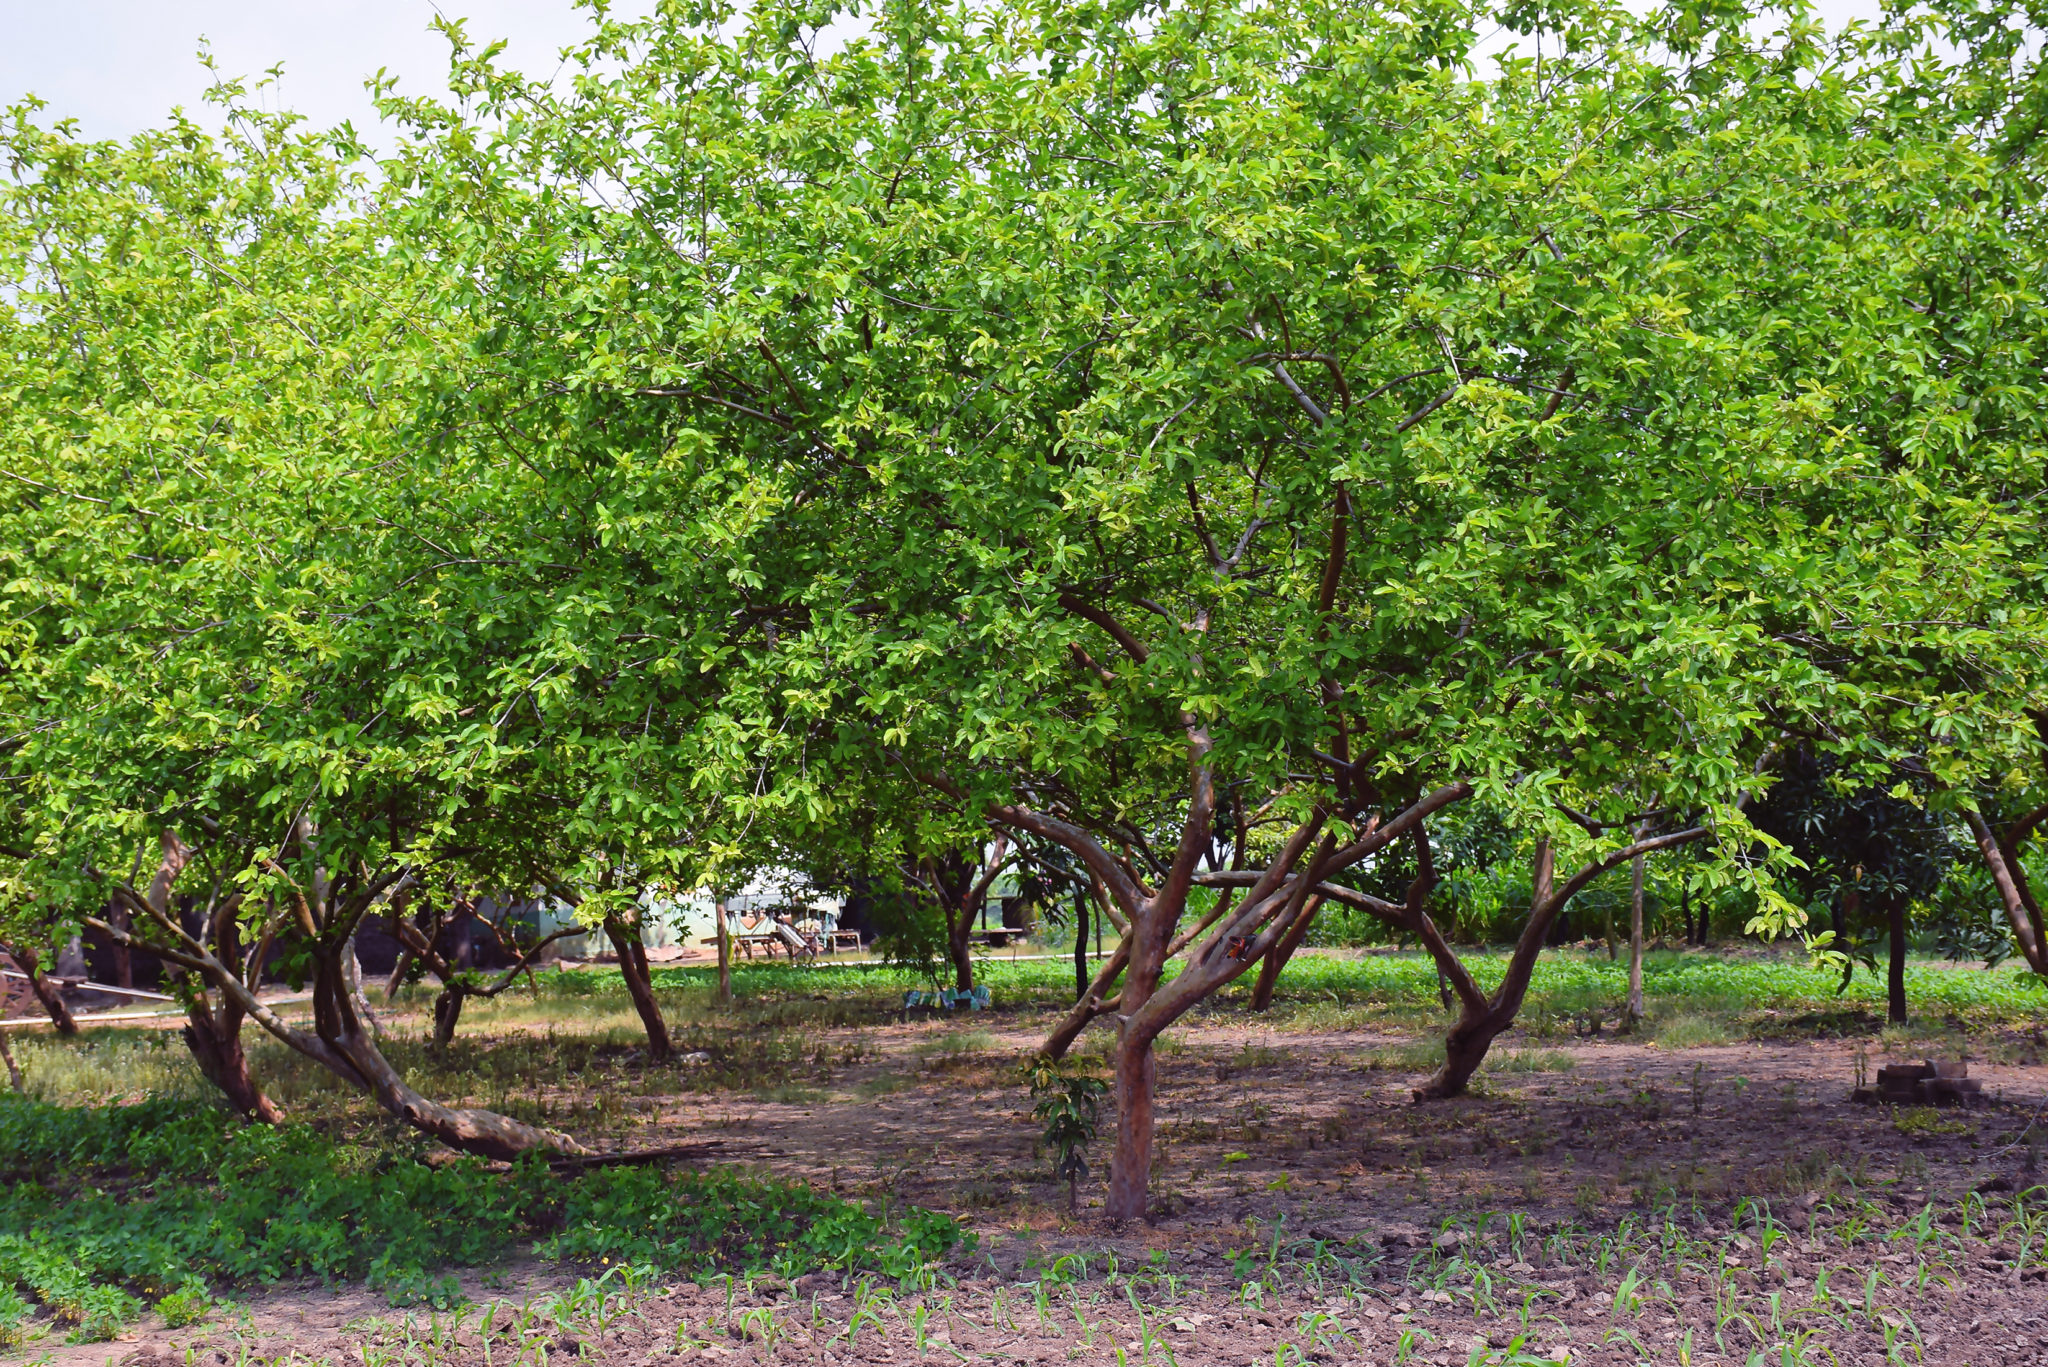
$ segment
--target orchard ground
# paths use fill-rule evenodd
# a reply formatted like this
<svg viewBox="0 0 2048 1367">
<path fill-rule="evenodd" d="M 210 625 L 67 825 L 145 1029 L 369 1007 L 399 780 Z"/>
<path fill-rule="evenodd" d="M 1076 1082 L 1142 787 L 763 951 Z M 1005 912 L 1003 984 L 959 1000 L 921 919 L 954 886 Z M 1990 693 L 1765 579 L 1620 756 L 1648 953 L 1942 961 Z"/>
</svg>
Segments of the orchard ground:
<svg viewBox="0 0 2048 1367">
<path fill-rule="evenodd" d="M 1912 965 L 1913 1023 L 1885 1029 L 1878 989 L 1860 973 L 1847 992 L 1794 958 L 1690 951 L 1651 955 L 1644 1026 L 1618 1033 L 1623 971 L 1598 951 L 1546 956 L 1519 1028 L 1501 1041 L 1471 1097 L 1416 1106 L 1409 1092 L 1433 1064 L 1442 1015 L 1432 967 L 1414 956 L 1323 952 L 1298 958 L 1272 1011 L 1254 1016 L 1232 995 L 1189 1017 L 1162 1047 L 1153 1221 L 1116 1229 L 1092 1213 L 1102 1173 L 1083 1182 L 1074 1214 L 1040 1143 L 1018 1067 L 1072 996 L 1072 962 L 990 960 L 993 1010 L 949 1017 L 900 1010 L 905 976 L 884 967 L 740 965 L 735 1006 L 715 1008 L 703 969 L 656 974 L 684 1062 L 649 1068 L 617 977 L 601 969 L 541 974 L 535 991 L 472 1006 L 445 1058 L 423 1046 L 431 995 L 404 997 L 386 1014 L 393 1057 L 423 1091 L 562 1127 L 600 1151 L 703 1145 L 701 1159 L 841 1198 L 894 1233 L 914 1208 L 950 1214 L 971 1235 L 921 1271 L 873 1265 L 859 1275 L 699 1261 L 683 1276 L 610 1236 L 487 1239 L 410 1278 L 219 1282 L 204 1319 L 176 1330 L 141 1308 L 99 1324 L 115 1341 L 74 1344 L 44 1305 L 14 1354 L 61 1363 L 664 1361 L 668 1360 L 1113 1362 L 2035 1363 L 2048 1358 L 2048 992 L 2017 971 Z M 15 1036 L 33 1096 L 69 1107 L 204 1095 L 173 1032 L 130 1027 L 69 1042 Z M 323 1075 L 262 1044 L 254 1066 L 269 1091 L 347 1159 L 447 1166 Z M 1968 1112 L 1859 1105 L 1848 1094 L 1886 1062 L 1965 1057 L 1992 1104 Z M 1100 1027 L 1077 1050 L 1085 1058 L 1109 1041 Z M 374 1248 L 379 1231 L 360 1221 L 351 1234 Z"/>
</svg>

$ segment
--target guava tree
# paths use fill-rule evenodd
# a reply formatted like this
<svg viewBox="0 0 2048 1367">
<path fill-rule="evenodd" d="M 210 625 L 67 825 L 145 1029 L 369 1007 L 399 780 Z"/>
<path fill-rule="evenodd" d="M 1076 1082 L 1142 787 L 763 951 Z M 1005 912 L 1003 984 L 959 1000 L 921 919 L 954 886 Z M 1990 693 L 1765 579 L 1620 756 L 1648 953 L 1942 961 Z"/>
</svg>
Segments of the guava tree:
<svg viewBox="0 0 2048 1367">
<path fill-rule="evenodd" d="M 1901 750 L 1893 684 L 1924 654 L 1955 662 L 2010 633 L 1988 615 L 1996 581 L 1945 533 L 1979 514 L 1965 456 L 1886 444 L 1928 318 L 1904 271 L 1967 237 L 1980 152 L 1914 120 L 1868 40 L 1832 47 L 1801 16 L 1759 38 L 1744 13 L 1572 7 L 1547 28 L 1542 50 L 1474 76 L 1475 10 L 1320 3 L 989 8 L 880 4 L 836 47 L 816 41 L 825 12 L 704 6 L 600 25 L 575 60 L 592 78 L 540 88 L 468 59 L 461 107 L 393 103 L 421 132 L 412 180 L 424 213 L 494 261 L 474 301 L 504 430 L 595 467 L 716 472 L 715 498 L 650 483 L 631 505 L 636 529 L 684 525 L 733 606 L 696 656 L 723 692 L 698 720 L 759 764 L 748 800 L 828 829 L 907 780 L 963 829 L 1056 843 L 1086 868 L 1127 930 L 1063 1038 L 1114 1005 L 1119 1129 L 1109 1214 L 1143 1214 L 1156 1038 L 1193 1005 L 1298 941 L 1319 904 L 1347 901 L 1412 933 L 1435 954 L 1462 1008 L 1431 1094 L 1456 1093 L 1518 1010 L 1549 928 L 1581 887 L 1638 856 L 1714 837 L 1725 855 L 1694 870 L 1701 889 L 1740 876 L 1753 835 L 1741 813 L 1787 738 L 1817 731 Z M 1532 899 L 1504 979 L 1483 988 L 1428 919 L 1432 815 L 1477 793 L 1535 843 Z M 1397 901 L 1347 886 L 1345 873 L 1403 845 L 1418 873 Z M 1927 628 L 1928 583 L 1962 586 L 1962 628 Z M 1980 732 L 1993 698 L 1944 705 L 1956 749 Z M 1927 182 L 1950 212 L 1919 220 L 1904 211 Z M 1759 881 L 1767 927 L 1794 914 Z M 1221 889 L 1189 927 L 1191 893 Z"/>
<path fill-rule="evenodd" d="M 475 491 L 441 481 L 409 440 L 419 376 L 463 345 L 420 306 L 423 278 L 392 254 L 354 148 L 250 109 L 231 88 L 221 135 L 182 119 L 125 144 L 87 144 L 11 110 L 4 131 L 12 178 L 5 191 L 7 482 L 0 493 L 8 618 L 29 636 L 35 670 L 6 684 L 15 725 L 4 750 L 9 845 L 44 903 L 180 969 L 195 1058 L 238 1107 L 269 1113 L 240 1050 L 244 1018 L 373 1095 L 387 1110 L 459 1147 L 499 1157 L 573 1141 L 488 1112 L 446 1107 L 418 1094 L 383 1056 L 357 977 L 353 932 L 374 907 L 459 851 L 460 833 L 492 827 L 497 777 L 518 750 L 477 713 L 515 701 L 492 694 L 494 614 L 442 534 L 470 522 Z M 271 961 L 314 990 L 310 1028 L 289 1021 L 256 990 Z"/>
</svg>

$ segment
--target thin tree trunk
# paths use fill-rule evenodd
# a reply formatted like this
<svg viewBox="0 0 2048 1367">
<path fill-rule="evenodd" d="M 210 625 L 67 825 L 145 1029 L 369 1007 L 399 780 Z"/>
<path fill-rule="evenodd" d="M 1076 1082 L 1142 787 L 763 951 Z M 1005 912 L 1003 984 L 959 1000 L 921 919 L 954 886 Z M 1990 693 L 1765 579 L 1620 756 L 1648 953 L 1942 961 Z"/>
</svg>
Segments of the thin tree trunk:
<svg viewBox="0 0 2048 1367">
<path fill-rule="evenodd" d="M 1076 922 L 1076 936 L 1074 950 L 1074 966 L 1077 1003 L 1085 1000 L 1089 983 L 1087 968 L 1088 916 L 1086 896 L 1076 888 L 1074 899 Z"/>
<path fill-rule="evenodd" d="M 77 1036 L 79 1028 L 67 1004 L 63 1000 L 61 988 L 40 971 L 39 957 L 33 949 L 18 948 L 10 946 L 6 952 L 27 980 L 32 991 L 50 1017 L 57 1034 L 64 1036 Z"/>
<path fill-rule="evenodd" d="M 651 979 L 637 929 L 626 925 L 617 916 L 606 916 L 603 927 L 615 949 L 630 998 L 647 1034 L 650 1062 L 668 1063 L 674 1052 L 667 1026 L 652 992 Z"/>
<path fill-rule="evenodd" d="M 2048 978 L 2048 920 L 2044 920 L 2019 855 L 2019 842 L 2008 825 L 2005 839 L 2000 839 L 1978 812 L 1964 814 L 2008 915 L 2016 941 L 2026 961 L 2035 973 Z"/>
<path fill-rule="evenodd" d="M 0 1060 L 4 1060 L 12 1090 L 18 1094 L 25 1094 L 25 1083 L 23 1075 L 13 1053 L 7 1031 L 0 1029 Z"/>
<path fill-rule="evenodd" d="M 1630 954 L 1627 1017 L 1631 1025 L 1639 1023 L 1644 1017 L 1643 980 L 1646 855 L 1638 855 L 1632 862 Z"/>
<path fill-rule="evenodd" d="M 1844 889 L 1835 906 L 1832 928 L 1836 931 L 1836 945 L 1839 949 L 1846 942 L 1848 922 L 1860 919 L 1861 913 L 1860 889 L 1852 883 Z M 1845 950 L 1844 971 L 1837 989 L 1837 996 L 1845 991 L 1852 981 L 1856 963 L 1855 959 L 1847 956 Z"/>
<path fill-rule="evenodd" d="M 972 952 L 972 935 L 974 927 L 974 914 L 969 907 L 962 905 L 954 917 L 949 918 L 948 935 L 948 953 L 955 979 L 955 990 L 963 993 L 971 991 L 974 985 L 974 966 Z"/>
<path fill-rule="evenodd" d="M 714 901 L 715 928 L 717 957 L 717 1002 L 723 1006 L 729 1006 L 733 1000 L 731 974 L 732 967 L 731 956 L 732 947 L 725 901 L 721 898 Z"/>
<path fill-rule="evenodd" d="M 343 969 L 348 989 L 360 1019 L 375 1037 L 382 1039 L 382 1026 L 372 1011 L 363 987 L 360 961 L 357 955 L 355 938 L 352 934 L 342 947 Z"/>
<path fill-rule="evenodd" d="M 1886 898 L 1890 935 L 1890 951 L 1888 971 L 1888 1019 L 1892 1024 L 1905 1024 L 1908 1018 L 1905 979 L 1906 955 L 1906 899 L 1895 892 Z"/>
</svg>

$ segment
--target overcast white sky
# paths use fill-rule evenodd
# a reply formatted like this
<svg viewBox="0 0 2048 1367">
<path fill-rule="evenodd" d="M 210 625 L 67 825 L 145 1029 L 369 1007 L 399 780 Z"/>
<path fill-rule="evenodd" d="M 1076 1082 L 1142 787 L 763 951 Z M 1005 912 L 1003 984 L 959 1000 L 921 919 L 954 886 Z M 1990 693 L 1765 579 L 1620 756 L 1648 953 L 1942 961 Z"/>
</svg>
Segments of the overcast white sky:
<svg viewBox="0 0 2048 1367">
<path fill-rule="evenodd" d="M 566 0 L 342 0 L 0 0 L 0 104 L 33 92 L 50 104 L 45 118 L 75 117 L 86 137 L 119 137 L 160 122 L 174 105 L 197 106 L 208 79 L 195 58 L 201 37 L 208 39 L 225 73 L 253 77 L 281 62 L 286 72 L 276 100 L 325 126 L 349 117 L 365 132 L 374 119 L 362 83 L 381 66 L 402 77 L 402 88 L 419 93 L 439 90 L 446 63 L 446 42 L 428 27 L 438 11 L 467 18 L 471 38 L 510 40 L 508 62 L 532 74 L 550 73 L 558 64 L 557 52 L 580 37 L 588 20 Z M 1833 21 L 1876 14 L 1879 0 L 1820 0 L 1821 12 Z M 644 0 L 627 0 L 621 11 L 644 10 Z"/>
</svg>

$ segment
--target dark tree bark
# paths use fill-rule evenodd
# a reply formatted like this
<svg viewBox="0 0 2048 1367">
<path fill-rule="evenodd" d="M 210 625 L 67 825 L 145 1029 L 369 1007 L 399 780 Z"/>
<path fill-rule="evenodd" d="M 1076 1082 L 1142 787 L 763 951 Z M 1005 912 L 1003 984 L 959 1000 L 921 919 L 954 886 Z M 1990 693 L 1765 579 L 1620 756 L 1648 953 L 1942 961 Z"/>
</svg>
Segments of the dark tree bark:
<svg viewBox="0 0 2048 1367">
<path fill-rule="evenodd" d="M 117 940 L 110 947 L 114 984 L 125 989 L 134 989 L 133 956 L 129 946 Z M 131 928 L 131 923 L 127 912 L 117 900 L 108 905 L 108 914 L 110 922 L 125 931 Z"/>
<path fill-rule="evenodd" d="M 988 857 L 970 863 L 957 853 L 925 861 L 931 891 L 939 901 L 947 934 L 948 958 L 954 973 L 956 992 L 970 992 L 974 986 L 972 939 L 976 920 L 997 877 L 1015 860 L 1011 859 L 1008 836 L 998 834 Z"/>
<path fill-rule="evenodd" d="M 51 1019 L 57 1034 L 65 1036 L 76 1036 L 80 1030 L 67 1004 L 63 999 L 60 987 L 41 971 L 39 957 L 33 948 L 6 946 L 7 955 L 27 980 L 32 991 Z"/>
<path fill-rule="evenodd" d="M 1906 899 L 1896 892 L 1886 896 L 1886 907 L 1890 936 L 1890 949 L 1887 986 L 1888 998 L 1888 1019 L 1892 1024 L 1905 1024 L 1908 1018 L 1905 982 L 1906 952 L 1907 946 Z"/>
<path fill-rule="evenodd" d="M 13 1053 L 7 1031 L 0 1029 L 0 1061 L 4 1061 L 12 1090 L 18 1094 L 25 1093 L 25 1080 Z"/>
<path fill-rule="evenodd" d="M 1074 895 L 1076 934 L 1074 952 L 1074 963 L 1076 994 L 1076 1003 L 1086 1000 L 1089 981 L 1087 969 L 1088 914 L 1086 893 L 1076 887 Z"/>
<path fill-rule="evenodd" d="M 637 925 L 628 926 L 618 915 L 608 915 L 603 924 L 608 938 L 614 947 L 629 996 L 647 1034 L 650 1062 L 666 1063 L 673 1057 L 673 1048 L 667 1025 L 654 996 L 647 961 Z"/>
</svg>

